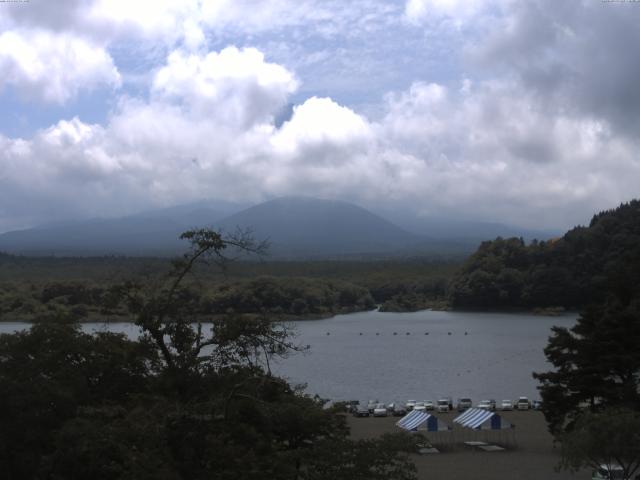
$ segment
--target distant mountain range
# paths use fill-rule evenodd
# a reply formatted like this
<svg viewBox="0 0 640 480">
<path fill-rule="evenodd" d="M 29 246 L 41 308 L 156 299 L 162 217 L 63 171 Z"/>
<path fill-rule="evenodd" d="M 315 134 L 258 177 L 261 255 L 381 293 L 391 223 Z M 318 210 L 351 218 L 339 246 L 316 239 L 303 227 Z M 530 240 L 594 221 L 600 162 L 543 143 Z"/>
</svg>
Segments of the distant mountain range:
<svg viewBox="0 0 640 480">
<path fill-rule="evenodd" d="M 213 204 L 204 202 L 156 210 L 116 219 L 96 219 L 43 226 L 31 229 L 9 232 L 0 235 L 0 250 L 8 253 L 28 255 L 79 256 L 105 255 L 158 256 L 173 255 L 184 250 L 185 244 L 178 239 L 180 233 L 190 228 L 206 226 L 232 232 L 238 228 L 251 229 L 255 238 L 268 240 L 270 244 L 270 255 L 275 258 L 317 258 L 368 257 L 428 255 L 460 255 L 472 252 L 481 240 L 504 236 L 532 236 L 531 232 L 499 224 L 458 222 L 445 219 L 399 218 L 402 227 L 363 208 L 347 202 L 301 197 L 283 197 L 249 207 L 226 203 Z M 541 233 L 537 238 L 545 238 L 552 235 Z"/>
</svg>

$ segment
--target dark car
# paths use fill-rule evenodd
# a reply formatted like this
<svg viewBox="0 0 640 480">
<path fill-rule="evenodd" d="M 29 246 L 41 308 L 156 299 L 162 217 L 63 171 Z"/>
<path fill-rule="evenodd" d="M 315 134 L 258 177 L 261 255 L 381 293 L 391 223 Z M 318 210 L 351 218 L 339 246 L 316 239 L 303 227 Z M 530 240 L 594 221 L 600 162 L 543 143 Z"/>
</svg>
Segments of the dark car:
<svg viewBox="0 0 640 480">
<path fill-rule="evenodd" d="M 394 416 L 405 416 L 407 413 L 407 409 L 403 405 L 397 404 L 396 404 L 392 412 L 393 417 Z"/>
<path fill-rule="evenodd" d="M 470 398 L 460 398 L 458 401 L 457 406 L 457 410 L 460 412 L 464 411 L 470 408 L 473 406 L 472 401 Z"/>
<path fill-rule="evenodd" d="M 356 417 L 369 417 L 370 414 L 368 408 L 365 407 L 360 405 L 357 405 L 353 411 L 353 416 Z"/>
</svg>

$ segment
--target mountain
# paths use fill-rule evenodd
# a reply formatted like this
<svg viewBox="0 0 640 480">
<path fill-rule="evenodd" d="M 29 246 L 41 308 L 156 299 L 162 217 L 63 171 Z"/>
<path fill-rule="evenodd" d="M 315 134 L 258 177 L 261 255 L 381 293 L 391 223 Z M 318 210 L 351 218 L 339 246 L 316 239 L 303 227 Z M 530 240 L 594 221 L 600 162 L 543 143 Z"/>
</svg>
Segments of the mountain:
<svg viewBox="0 0 640 480">
<path fill-rule="evenodd" d="M 270 254 L 273 258 L 315 258 L 411 256 L 423 255 L 456 256 L 469 254 L 477 247 L 482 239 L 503 236 L 525 236 L 523 231 L 507 226 L 459 221 L 448 219 L 421 219 L 404 212 L 396 212 L 395 221 L 390 221 L 363 208 L 347 202 L 303 197 L 282 197 L 249 207 L 223 202 L 202 202 L 149 211 L 121 218 L 87 220 L 47 225 L 0 235 L 0 252 L 28 255 L 81 256 L 105 255 L 160 256 L 174 255 L 184 251 L 185 243 L 177 238 L 183 231 L 196 227 L 215 227 L 231 233 L 238 228 L 251 229 L 257 240 L 267 239 L 271 243 Z"/>
<path fill-rule="evenodd" d="M 183 250 L 186 244 L 178 238 L 181 233 L 190 228 L 201 226 L 210 226 L 216 221 L 229 215 L 243 207 L 232 204 L 212 204 L 205 202 L 148 211 L 126 217 L 109 219 L 94 219 L 45 225 L 30 229 L 8 232 L 0 235 L 0 251 L 26 255 L 80 256 L 103 255 L 123 255 L 157 256 L 172 255 Z"/>
<path fill-rule="evenodd" d="M 419 235 L 427 236 L 433 239 L 448 240 L 454 240 L 466 244 L 472 244 L 474 249 L 483 241 L 500 237 L 506 238 L 515 237 L 522 237 L 526 242 L 534 239 L 543 240 L 560 236 L 563 234 L 559 231 L 534 230 L 495 222 L 485 222 L 473 220 L 438 216 L 417 216 L 407 212 L 384 212 L 385 217 L 406 230 Z"/>
<path fill-rule="evenodd" d="M 257 239 L 265 239 L 269 241 L 271 255 L 278 257 L 320 257 L 363 254 L 389 254 L 413 247 L 425 241 L 419 236 L 408 232 L 365 209 L 350 203 L 332 200 L 323 200 L 305 197 L 284 197 L 269 201 L 241 211 L 215 224 L 228 233 L 238 228 L 250 228 Z"/>
</svg>

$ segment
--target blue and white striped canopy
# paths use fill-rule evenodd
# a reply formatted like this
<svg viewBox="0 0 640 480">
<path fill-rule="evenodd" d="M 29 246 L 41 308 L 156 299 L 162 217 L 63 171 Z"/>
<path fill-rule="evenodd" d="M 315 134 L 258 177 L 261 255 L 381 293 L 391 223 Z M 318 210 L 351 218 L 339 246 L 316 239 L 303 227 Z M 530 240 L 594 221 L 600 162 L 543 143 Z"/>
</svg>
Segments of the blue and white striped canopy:
<svg viewBox="0 0 640 480">
<path fill-rule="evenodd" d="M 468 428 L 482 430 L 498 430 L 512 428 L 512 425 L 494 412 L 489 411 L 477 408 L 470 408 L 453 420 L 454 422 Z"/>
<path fill-rule="evenodd" d="M 444 430 L 449 430 L 448 426 L 442 422 L 439 421 L 437 417 L 426 413 L 422 411 L 413 410 L 395 424 L 399 427 L 409 431 L 424 430 L 431 432 L 443 431 Z"/>
</svg>

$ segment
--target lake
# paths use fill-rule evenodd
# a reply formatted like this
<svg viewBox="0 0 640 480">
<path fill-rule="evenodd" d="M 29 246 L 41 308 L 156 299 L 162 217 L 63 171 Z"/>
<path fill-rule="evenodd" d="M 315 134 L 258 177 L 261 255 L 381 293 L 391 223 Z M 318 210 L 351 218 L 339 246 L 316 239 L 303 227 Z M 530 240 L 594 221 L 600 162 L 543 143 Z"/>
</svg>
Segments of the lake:
<svg viewBox="0 0 640 480">
<path fill-rule="evenodd" d="M 443 396 L 459 397 L 468 396 L 475 402 L 487 398 L 512 399 L 522 395 L 539 398 L 531 372 L 549 369 L 543 351 L 553 325 L 570 327 L 576 322 L 577 314 L 569 314 L 559 317 L 536 316 L 527 314 L 423 311 L 411 313 L 385 313 L 372 311 L 335 316 L 331 319 L 290 322 L 297 330 L 297 343 L 311 347 L 308 352 L 295 355 L 274 365 L 272 370 L 294 383 L 308 383 L 308 391 L 332 399 L 378 399 L 382 401 L 433 400 Z M 108 324 L 108 330 L 123 332 L 134 338 L 139 330 L 134 325 L 123 323 Z M 28 324 L 0 323 L 0 333 L 26 328 Z M 105 324 L 83 324 L 84 331 L 104 330 Z"/>
</svg>

